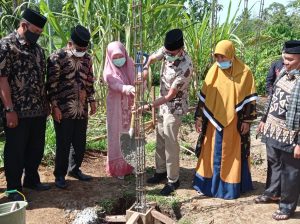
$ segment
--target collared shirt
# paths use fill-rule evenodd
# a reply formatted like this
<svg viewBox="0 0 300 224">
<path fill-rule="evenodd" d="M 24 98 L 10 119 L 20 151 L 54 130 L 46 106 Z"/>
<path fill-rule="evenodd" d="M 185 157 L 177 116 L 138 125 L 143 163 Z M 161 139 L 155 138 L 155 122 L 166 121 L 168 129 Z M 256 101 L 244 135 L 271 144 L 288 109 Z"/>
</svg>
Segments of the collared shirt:
<svg viewBox="0 0 300 224">
<path fill-rule="evenodd" d="M 94 101 L 94 95 L 95 91 L 93 85 L 94 79 L 92 67 L 92 61 L 91 56 L 87 53 L 82 57 L 75 57 L 70 50 L 64 48 L 52 53 L 48 59 L 47 90 L 49 99 L 52 105 L 59 107 L 62 113 L 63 118 L 76 119 L 84 119 L 88 117 L 88 102 Z"/>
<path fill-rule="evenodd" d="M 152 55 L 158 60 L 163 60 L 161 71 L 160 88 L 160 96 L 166 96 L 171 88 L 175 89 L 178 91 L 176 96 L 170 101 L 164 104 L 160 105 L 159 115 L 168 114 L 183 115 L 187 113 L 188 109 L 188 91 L 193 69 L 192 62 L 190 58 L 185 51 L 179 58 L 173 62 L 170 62 L 165 59 L 165 55 L 166 55 L 164 46 L 157 51 Z"/>
<path fill-rule="evenodd" d="M 45 85 L 46 63 L 44 51 L 38 44 L 32 45 L 28 45 L 24 39 L 16 31 L 0 40 L 0 77 L 7 77 L 11 92 L 11 96 L 14 109 L 20 118 L 42 116 L 46 116 L 49 110 L 48 104 L 46 98 Z M 1 111 L 3 111 L 3 105 L 1 102 Z"/>
</svg>

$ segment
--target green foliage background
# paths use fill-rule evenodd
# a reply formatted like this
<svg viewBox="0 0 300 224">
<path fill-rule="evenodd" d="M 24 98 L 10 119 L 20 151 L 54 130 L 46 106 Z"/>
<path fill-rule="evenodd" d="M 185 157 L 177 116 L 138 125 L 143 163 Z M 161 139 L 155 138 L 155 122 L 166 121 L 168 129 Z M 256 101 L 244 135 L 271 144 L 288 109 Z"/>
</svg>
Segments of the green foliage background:
<svg viewBox="0 0 300 224">
<path fill-rule="evenodd" d="M 254 17 L 250 8 L 244 10 L 242 16 L 236 17 L 237 11 L 232 11 L 230 6 L 227 11 L 223 10 L 222 1 L 215 5 L 216 1 L 200 0 L 142 0 L 143 14 L 143 43 L 144 51 L 150 53 L 162 46 L 164 37 L 167 30 L 178 27 L 184 30 L 186 49 L 193 60 L 194 68 L 193 78 L 190 88 L 190 101 L 195 103 L 196 93 L 200 90 L 203 79 L 212 62 L 211 54 L 215 45 L 219 40 L 228 39 L 234 41 L 238 55 L 249 65 L 254 74 L 258 93 L 265 95 L 265 79 L 271 62 L 281 57 L 282 44 L 287 40 L 294 39 L 300 39 L 300 19 L 299 15 L 300 5 L 300 0 L 291 1 L 286 5 L 274 3 L 264 10 L 261 18 Z M 89 50 L 94 59 L 94 73 L 96 77 L 97 99 L 100 105 L 99 114 L 90 124 L 89 131 L 90 140 L 94 136 L 105 135 L 106 131 L 105 124 L 105 101 L 107 88 L 102 81 L 102 74 L 104 63 L 106 46 L 110 42 L 116 40 L 123 42 L 131 56 L 133 47 L 132 43 L 133 35 L 132 0 L 64 0 L 60 1 L 52 0 L 31 0 L 27 1 L 19 0 L 0 0 L 0 38 L 13 31 L 18 25 L 20 16 L 25 7 L 30 7 L 38 9 L 48 18 L 48 23 L 44 30 L 40 43 L 49 55 L 53 50 L 65 46 L 69 38 L 72 28 L 79 23 L 87 27 L 91 31 L 92 39 Z M 47 126 L 46 153 L 51 159 L 54 155 L 55 141 L 54 136 L 53 125 L 50 120 Z M 227 19 L 222 24 L 217 20 L 212 27 L 212 12 L 226 14 Z M 106 141 L 94 142 L 89 140 L 88 148 L 106 149 Z M 157 83 L 160 65 L 158 64 L 152 67 L 153 83 Z M 232 1 L 231 4 L 237 4 L 242 7 L 242 1 Z M 102 128 L 98 128 L 100 123 Z M 151 85 L 152 79 L 148 84 Z"/>
</svg>

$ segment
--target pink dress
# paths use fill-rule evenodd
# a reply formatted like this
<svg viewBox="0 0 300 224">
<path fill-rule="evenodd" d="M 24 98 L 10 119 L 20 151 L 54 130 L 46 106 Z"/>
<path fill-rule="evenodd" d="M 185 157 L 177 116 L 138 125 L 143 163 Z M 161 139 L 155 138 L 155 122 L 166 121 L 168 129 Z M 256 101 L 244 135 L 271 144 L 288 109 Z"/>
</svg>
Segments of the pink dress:
<svg viewBox="0 0 300 224">
<path fill-rule="evenodd" d="M 134 65 L 132 59 L 128 55 L 123 45 L 119 42 L 111 42 L 107 48 L 106 59 L 104 71 L 104 80 L 108 86 L 107 105 L 107 125 L 108 145 L 108 149 L 106 171 L 110 176 L 124 176 L 133 172 L 133 167 L 126 162 L 121 152 L 120 139 L 120 135 L 123 131 L 128 133 L 130 127 L 131 113 L 131 108 L 133 105 L 134 99 L 134 95 L 128 95 L 125 90 L 127 85 L 134 85 Z M 126 59 L 126 63 L 120 68 L 116 67 L 112 62 L 112 55 L 117 54 L 123 54 Z"/>
</svg>

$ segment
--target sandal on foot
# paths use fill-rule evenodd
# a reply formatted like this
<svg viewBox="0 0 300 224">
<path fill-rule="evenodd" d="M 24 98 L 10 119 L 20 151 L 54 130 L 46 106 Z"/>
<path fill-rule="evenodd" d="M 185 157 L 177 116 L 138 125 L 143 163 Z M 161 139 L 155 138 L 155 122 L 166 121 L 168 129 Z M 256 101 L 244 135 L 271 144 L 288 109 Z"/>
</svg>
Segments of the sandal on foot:
<svg viewBox="0 0 300 224">
<path fill-rule="evenodd" d="M 281 198 L 270 197 L 265 195 L 262 195 L 258 196 L 258 197 L 254 199 L 254 202 L 258 204 L 273 203 L 278 203 L 280 199 Z"/>
<path fill-rule="evenodd" d="M 272 214 L 272 218 L 278 221 L 283 220 L 287 220 L 294 214 L 290 212 L 286 212 L 278 210 Z"/>
</svg>

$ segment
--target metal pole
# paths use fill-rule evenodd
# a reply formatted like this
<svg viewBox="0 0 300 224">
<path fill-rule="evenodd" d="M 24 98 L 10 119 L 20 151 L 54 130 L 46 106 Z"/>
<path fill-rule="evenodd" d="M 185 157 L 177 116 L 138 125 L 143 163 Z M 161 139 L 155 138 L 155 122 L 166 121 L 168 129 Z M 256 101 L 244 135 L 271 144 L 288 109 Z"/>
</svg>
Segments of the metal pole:
<svg viewBox="0 0 300 224">
<path fill-rule="evenodd" d="M 135 108 L 143 107 L 145 105 L 144 96 L 144 79 L 142 75 L 143 60 L 142 37 L 142 0 L 133 0 L 132 4 L 133 24 L 133 34 L 134 38 L 133 43 L 134 52 L 135 70 Z M 135 211 L 142 213 L 146 213 L 147 209 L 146 201 L 145 178 L 145 142 L 144 121 L 143 117 L 142 112 L 137 112 L 135 116 L 135 129 L 136 157 L 136 201 L 134 207 Z"/>
</svg>

